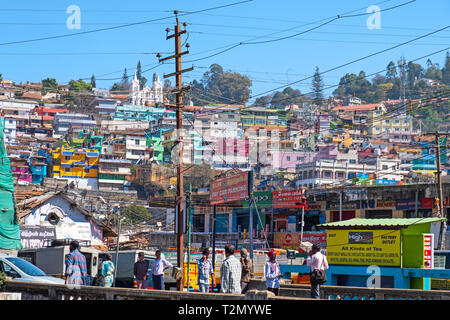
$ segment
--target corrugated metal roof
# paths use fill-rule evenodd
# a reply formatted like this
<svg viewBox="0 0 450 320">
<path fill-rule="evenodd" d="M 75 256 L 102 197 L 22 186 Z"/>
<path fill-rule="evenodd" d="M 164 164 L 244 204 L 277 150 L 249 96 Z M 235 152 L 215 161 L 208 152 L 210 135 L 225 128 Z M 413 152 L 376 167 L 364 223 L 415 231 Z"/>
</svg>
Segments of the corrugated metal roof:
<svg viewBox="0 0 450 320">
<path fill-rule="evenodd" d="M 324 224 L 316 226 L 323 229 L 342 229 L 353 228 L 353 229 L 361 227 L 368 228 L 378 228 L 376 227 L 384 228 L 388 227 L 403 228 L 410 226 L 410 225 L 437 222 L 444 220 L 445 219 L 436 217 L 432 218 L 393 218 L 371 219 L 362 219 L 358 218 L 342 221 Z"/>
</svg>

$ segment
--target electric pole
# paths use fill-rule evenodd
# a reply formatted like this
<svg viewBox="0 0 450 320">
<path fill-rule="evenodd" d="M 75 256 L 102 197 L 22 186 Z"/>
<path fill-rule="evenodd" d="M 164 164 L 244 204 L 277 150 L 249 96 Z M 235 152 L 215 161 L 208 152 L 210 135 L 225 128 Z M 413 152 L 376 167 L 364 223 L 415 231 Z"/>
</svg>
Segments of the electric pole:
<svg viewBox="0 0 450 320">
<path fill-rule="evenodd" d="M 176 117 L 177 131 L 179 146 L 179 162 L 177 168 L 177 192 L 176 205 L 178 209 L 177 214 L 177 265 L 182 270 L 181 274 L 182 274 L 181 280 L 176 284 L 179 291 L 183 291 L 184 277 L 184 239 L 183 235 L 184 231 L 184 219 L 183 200 L 184 196 L 183 183 L 183 160 L 182 121 L 183 116 L 182 113 L 183 104 L 182 97 L 182 92 L 188 89 L 182 87 L 182 73 L 192 71 L 193 67 L 188 69 L 182 70 L 181 56 L 189 53 L 188 49 L 182 53 L 181 35 L 186 33 L 186 30 L 182 30 L 177 16 L 178 12 L 175 9 L 176 23 L 174 33 L 166 36 L 166 40 L 173 38 L 175 39 L 175 55 L 167 57 L 161 59 L 161 53 L 157 55 L 160 63 L 167 60 L 175 58 L 175 72 L 170 74 L 164 75 L 165 79 L 176 75 Z M 187 27 L 187 23 L 183 23 L 183 27 Z M 167 28 L 166 30 L 167 34 L 171 30 Z M 186 44 L 186 48 L 189 48 L 189 44 Z"/>
<path fill-rule="evenodd" d="M 434 133 L 427 133 L 424 135 L 430 135 L 435 136 L 436 148 L 436 184 L 438 203 L 438 210 L 437 216 L 441 218 L 445 218 L 443 203 L 443 194 L 441 174 L 440 151 L 441 146 L 440 145 L 440 136 L 450 136 L 448 133 L 442 133 L 436 132 Z M 443 249 L 445 241 L 445 237 L 446 225 L 445 221 L 442 221 L 441 226 L 441 231 L 439 235 L 438 249 L 441 250 Z"/>
</svg>

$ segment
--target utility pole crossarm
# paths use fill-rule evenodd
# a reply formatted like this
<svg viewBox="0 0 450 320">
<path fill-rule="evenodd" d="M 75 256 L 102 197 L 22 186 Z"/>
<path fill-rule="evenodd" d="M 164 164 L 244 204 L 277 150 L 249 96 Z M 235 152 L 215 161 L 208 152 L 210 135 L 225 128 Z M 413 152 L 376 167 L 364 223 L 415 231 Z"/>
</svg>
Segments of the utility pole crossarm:
<svg viewBox="0 0 450 320">
<path fill-rule="evenodd" d="M 176 75 L 179 75 L 186 72 L 193 71 L 194 69 L 194 67 L 193 67 L 179 71 L 177 71 L 173 73 L 168 74 L 163 76 L 164 78 L 168 78 Z M 184 88 L 180 89 L 183 90 L 183 89 Z"/>
</svg>

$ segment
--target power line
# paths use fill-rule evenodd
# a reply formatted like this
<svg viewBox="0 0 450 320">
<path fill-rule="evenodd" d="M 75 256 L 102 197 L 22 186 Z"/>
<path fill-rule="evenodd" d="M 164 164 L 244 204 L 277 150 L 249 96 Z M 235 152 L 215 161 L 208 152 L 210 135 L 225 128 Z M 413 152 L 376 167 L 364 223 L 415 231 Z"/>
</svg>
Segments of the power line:
<svg viewBox="0 0 450 320">
<path fill-rule="evenodd" d="M 154 19 L 131 23 L 115 26 L 97 29 L 85 31 L 77 32 L 70 34 L 57 35 L 31 39 L 6 42 L 0 43 L 0 46 L 10 45 L 17 44 L 34 42 L 46 40 L 56 39 L 88 34 L 106 31 L 129 27 L 134 26 L 147 24 L 150 22 L 165 20 L 173 18 L 173 16 L 169 16 L 165 17 L 159 18 Z M 185 13 L 179 14 L 179 16 L 185 16 L 208 11 L 215 10 L 223 8 L 237 5 L 253 1 L 254 0 L 246 0 L 237 2 L 220 6 L 213 7 Z"/>
</svg>

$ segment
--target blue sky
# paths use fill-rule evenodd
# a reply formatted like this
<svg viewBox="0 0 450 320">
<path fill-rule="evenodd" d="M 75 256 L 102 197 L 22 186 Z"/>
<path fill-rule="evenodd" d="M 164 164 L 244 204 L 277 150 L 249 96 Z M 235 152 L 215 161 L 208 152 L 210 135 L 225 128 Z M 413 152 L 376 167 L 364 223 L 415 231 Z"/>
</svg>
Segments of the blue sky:
<svg viewBox="0 0 450 320">
<path fill-rule="evenodd" d="M 165 29 L 174 27 L 173 10 L 192 11 L 228 4 L 238 1 L 120 1 L 42 0 L 9 2 L 0 4 L 0 24 L 3 28 L 0 44 L 0 72 L 4 78 L 19 83 L 29 81 L 37 82 L 47 77 L 55 78 L 60 83 L 68 83 L 71 79 L 88 78 L 94 73 L 97 79 L 121 77 L 124 68 L 128 69 L 129 74 L 133 72 L 139 59 L 144 70 L 158 63 L 154 52 L 173 52 L 173 39 L 166 40 Z M 212 63 L 218 63 L 226 69 L 246 74 L 253 80 L 252 93 L 254 95 L 312 75 L 316 66 L 323 71 L 449 25 L 450 0 L 418 0 L 410 4 L 381 13 L 381 29 L 368 29 L 366 22 L 369 16 L 362 16 L 339 19 L 314 31 L 285 40 L 261 44 L 243 45 L 211 58 L 184 64 L 185 68 L 194 64 L 195 70 L 184 75 L 184 81 L 198 80 Z M 242 4 L 207 12 L 180 17 L 180 21 L 188 23 L 190 54 L 182 58 L 186 61 L 201 58 L 221 51 L 231 45 L 257 37 L 265 36 L 257 40 L 267 40 L 297 33 L 320 24 L 307 24 L 353 11 L 352 14 L 365 13 L 368 6 L 376 4 L 383 9 L 404 3 L 409 0 L 371 1 L 362 0 L 354 1 L 277 1 L 256 0 Z M 396 61 L 403 55 L 409 60 L 446 48 L 450 43 L 450 28 L 431 36 L 323 75 L 325 85 L 337 85 L 340 77 L 349 72 L 357 73 L 362 69 L 368 74 L 384 69 L 389 61 Z M 164 17 L 171 17 L 165 20 L 119 29 L 50 40 L 9 45 L 1 45 L 7 42 L 74 33 Z M 65 11 L 72 4 L 81 8 L 81 30 L 69 30 L 65 23 L 70 15 Z M 173 65 L 167 64 L 150 71 L 145 75 L 150 80 L 153 72 L 161 74 L 173 72 Z M 311 79 L 292 86 L 304 93 L 310 92 Z M 429 58 L 435 63 L 443 65 L 445 56 L 443 52 Z M 114 81 L 108 80 L 97 80 L 97 87 L 110 88 Z M 426 58 L 419 63 L 425 66 Z"/>
</svg>

